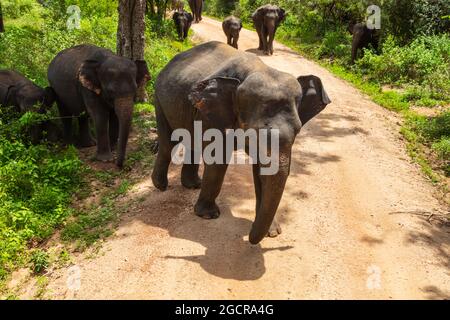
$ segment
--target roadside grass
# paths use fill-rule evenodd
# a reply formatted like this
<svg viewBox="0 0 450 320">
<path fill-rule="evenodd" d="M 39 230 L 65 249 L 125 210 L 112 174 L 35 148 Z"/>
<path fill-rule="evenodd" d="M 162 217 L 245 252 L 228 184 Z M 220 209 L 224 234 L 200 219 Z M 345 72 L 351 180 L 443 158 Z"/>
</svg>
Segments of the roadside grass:
<svg viewBox="0 0 450 320">
<path fill-rule="evenodd" d="M 433 140 L 421 135 L 423 130 L 417 127 L 415 120 L 420 119 L 426 122 L 426 117 L 418 114 L 410 108 L 418 105 L 433 106 L 437 104 L 444 104 L 449 102 L 433 100 L 428 101 L 426 97 L 415 101 L 410 100 L 410 92 L 401 93 L 394 90 L 384 90 L 380 84 L 369 80 L 340 64 L 321 59 L 317 59 L 314 53 L 315 48 L 310 44 L 301 44 L 286 37 L 281 36 L 277 40 L 302 55 L 318 63 L 336 76 L 348 82 L 371 98 L 374 102 L 387 109 L 399 113 L 402 117 L 403 121 L 400 130 L 400 132 L 406 141 L 407 152 L 413 161 L 419 165 L 423 173 L 434 185 L 438 186 L 440 193 L 440 199 L 447 203 L 450 203 L 449 190 L 450 164 L 448 159 L 449 155 L 447 150 L 450 150 L 448 145 L 449 137 L 442 139 L 441 145 L 433 144 Z M 450 111 L 447 107 L 438 117 L 445 117 Z M 432 144 L 437 149 L 442 148 L 440 154 L 433 149 Z"/>
</svg>

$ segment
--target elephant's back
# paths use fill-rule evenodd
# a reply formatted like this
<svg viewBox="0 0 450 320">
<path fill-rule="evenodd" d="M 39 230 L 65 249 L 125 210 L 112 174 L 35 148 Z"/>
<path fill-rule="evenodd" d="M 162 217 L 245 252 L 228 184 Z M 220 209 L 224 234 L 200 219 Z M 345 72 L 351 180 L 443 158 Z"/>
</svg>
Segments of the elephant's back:
<svg viewBox="0 0 450 320">
<path fill-rule="evenodd" d="M 81 104 L 81 98 L 78 91 L 78 74 L 81 64 L 86 60 L 92 57 L 100 51 L 108 51 L 105 49 L 90 45 L 83 44 L 60 51 L 51 62 L 48 69 L 48 81 L 58 97 L 58 100 L 67 107 L 72 114 L 77 114 L 84 110 Z"/>
<path fill-rule="evenodd" d="M 177 121 L 181 119 L 186 120 L 193 112 L 193 108 L 188 99 L 188 95 L 193 85 L 199 81 L 214 73 L 219 67 L 223 63 L 240 52 L 225 44 L 214 41 L 200 45 L 176 55 L 166 66 L 160 73 L 157 78 L 155 88 L 155 95 L 157 100 L 172 128 L 182 127 L 181 123 Z"/>
<path fill-rule="evenodd" d="M 70 76 L 74 77 L 77 73 L 83 61 L 87 59 L 96 53 L 101 48 L 91 45 L 80 45 L 65 49 L 59 52 L 51 62 L 48 69 L 48 79 L 51 84 L 58 82 L 63 78 L 65 79 Z"/>
</svg>

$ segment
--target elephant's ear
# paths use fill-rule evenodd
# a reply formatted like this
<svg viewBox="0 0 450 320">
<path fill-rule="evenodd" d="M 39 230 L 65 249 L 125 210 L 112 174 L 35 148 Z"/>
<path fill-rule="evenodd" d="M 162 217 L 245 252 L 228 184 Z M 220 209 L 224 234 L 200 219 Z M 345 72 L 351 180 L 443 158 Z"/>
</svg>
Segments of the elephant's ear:
<svg viewBox="0 0 450 320">
<path fill-rule="evenodd" d="M 287 14 L 286 13 L 284 9 L 280 8 L 278 8 L 278 11 L 279 21 L 277 22 L 281 23 L 285 18 Z"/>
<path fill-rule="evenodd" d="M 255 20 L 256 18 L 260 19 L 262 17 L 267 13 L 267 9 L 265 7 L 261 7 L 257 9 L 256 10 L 252 15 L 252 19 Z"/>
<path fill-rule="evenodd" d="M 174 12 L 174 13 L 172 17 L 173 20 L 176 21 L 180 13 L 178 11 Z"/>
<path fill-rule="evenodd" d="M 209 126 L 220 129 L 232 128 L 236 120 L 236 116 L 233 104 L 235 94 L 237 89 L 240 84 L 240 80 L 233 78 L 218 77 L 210 79 L 204 80 L 195 84 L 192 89 L 188 97 L 193 106 L 200 112 L 202 120 L 208 122 Z"/>
<path fill-rule="evenodd" d="M 306 76 L 301 76 L 297 78 L 297 79 L 301 86 L 302 90 L 302 95 L 301 100 L 298 107 L 298 111 L 300 119 L 303 125 L 320 113 L 331 101 L 327 94 L 320 78 L 316 76 L 312 75 Z"/>
<path fill-rule="evenodd" d="M 186 12 L 188 21 L 190 24 L 193 20 L 193 17 L 191 13 L 187 13 Z"/>
<path fill-rule="evenodd" d="M 136 81 L 136 82 L 139 88 L 140 87 L 146 84 L 151 78 L 147 64 L 145 60 L 136 60 L 135 63 L 137 68 Z"/>
<path fill-rule="evenodd" d="M 55 92 L 52 87 L 46 87 L 44 90 L 44 96 L 43 105 L 47 107 L 51 107 L 56 100 L 57 97 Z"/>
<path fill-rule="evenodd" d="M 101 92 L 101 87 L 100 82 L 97 75 L 97 71 L 100 65 L 99 61 L 93 60 L 85 60 L 82 64 L 79 70 L 78 79 L 82 86 L 94 92 L 99 96 Z"/>
</svg>

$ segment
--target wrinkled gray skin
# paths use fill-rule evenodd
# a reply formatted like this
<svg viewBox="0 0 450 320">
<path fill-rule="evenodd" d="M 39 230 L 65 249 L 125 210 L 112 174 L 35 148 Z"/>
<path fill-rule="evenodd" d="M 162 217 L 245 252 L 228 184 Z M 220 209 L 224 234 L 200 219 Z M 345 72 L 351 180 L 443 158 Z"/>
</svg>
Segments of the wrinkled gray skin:
<svg viewBox="0 0 450 320">
<path fill-rule="evenodd" d="M 44 113 L 51 108 L 55 100 L 55 93 L 51 87 L 42 88 L 38 86 L 21 74 L 12 70 L 0 70 L 0 104 L 6 107 L 14 107 L 17 112 L 22 113 L 33 111 L 40 113 Z M 32 127 L 30 130 L 31 139 L 33 143 L 39 142 L 45 135 L 49 141 L 56 142 L 59 137 L 59 131 L 57 127 L 49 121 L 45 121 L 38 125 Z"/>
<path fill-rule="evenodd" d="M 252 19 L 259 38 L 259 45 L 258 50 L 262 50 L 265 54 L 269 55 L 273 55 L 273 42 L 275 35 L 277 29 L 280 24 L 285 18 L 285 10 L 275 5 L 268 4 L 257 8 L 252 15 Z"/>
<path fill-rule="evenodd" d="M 256 199 L 256 217 L 250 233 L 249 240 L 252 244 L 258 244 L 266 235 L 275 236 L 282 232 L 274 217 L 281 199 L 290 168 L 292 145 L 302 126 L 324 109 L 330 102 L 319 78 L 313 76 L 295 77 L 269 67 L 253 54 L 241 52 L 221 42 L 209 42 L 179 54 L 161 71 L 156 82 L 155 101 L 159 148 L 152 176 L 153 185 L 162 191 L 168 187 L 167 175 L 172 149 L 176 142 L 171 142 L 171 135 L 174 129 L 183 128 L 189 130 L 193 137 L 193 122 L 201 119 L 203 129 L 216 128 L 224 133 L 227 128 L 257 129 L 272 128 L 280 130 L 280 169 L 277 174 L 270 176 L 260 175 L 260 164 L 253 164 L 253 171 Z M 194 209 L 196 214 L 206 219 L 218 218 L 220 212 L 215 200 L 219 194 L 227 168 L 226 164 L 206 164 L 202 181 L 198 175 L 198 165 L 184 163 L 181 174 L 181 182 L 185 188 L 202 188 Z M 200 151 L 187 150 L 192 153 Z M 204 143 L 203 148 L 208 144 Z"/>
<path fill-rule="evenodd" d="M 365 48 L 369 48 L 370 44 L 377 52 L 379 45 L 379 34 L 377 30 L 368 29 L 366 23 L 360 23 L 349 26 L 349 32 L 353 35 L 352 46 L 352 52 L 351 61 L 353 65 L 358 55 L 358 50 L 362 50 Z"/>
<path fill-rule="evenodd" d="M 183 12 L 175 12 L 172 17 L 175 24 L 179 39 L 183 40 L 188 36 L 188 32 L 193 20 L 192 14 L 185 11 L 181 11 Z"/>
<path fill-rule="evenodd" d="M 200 22 L 202 20 L 202 16 L 203 0 L 190 0 L 188 1 L 195 23 L 196 23 Z"/>
<path fill-rule="evenodd" d="M 238 18 L 233 16 L 228 16 L 230 17 L 225 18 L 222 24 L 222 28 L 227 38 L 227 44 L 237 49 L 238 49 L 238 42 L 240 30 L 242 29 L 242 23 L 241 19 Z"/>
<path fill-rule="evenodd" d="M 78 116 L 80 136 L 77 144 L 81 147 L 96 145 L 89 132 L 88 115 L 92 118 L 95 124 L 97 139 L 97 150 L 96 159 L 103 161 L 111 161 L 113 157 L 111 151 L 112 146 L 117 143 L 117 165 L 122 168 L 125 157 L 127 142 L 131 125 L 135 94 L 138 86 L 142 85 L 150 78 L 145 61 L 135 61 L 115 55 L 109 50 L 90 45 L 80 45 L 61 51 L 52 61 L 48 70 L 48 79 L 57 95 L 57 103 L 61 117 Z M 65 137 L 68 143 L 73 143 L 72 118 L 64 118 L 63 122 Z"/>
</svg>

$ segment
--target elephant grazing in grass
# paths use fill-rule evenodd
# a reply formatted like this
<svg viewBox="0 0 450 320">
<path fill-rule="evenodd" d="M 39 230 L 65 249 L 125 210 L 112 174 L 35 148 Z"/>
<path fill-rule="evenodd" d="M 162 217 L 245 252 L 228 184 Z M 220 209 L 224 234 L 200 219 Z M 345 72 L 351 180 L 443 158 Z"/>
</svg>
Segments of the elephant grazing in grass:
<svg viewBox="0 0 450 320">
<path fill-rule="evenodd" d="M 72 135 L 72 116 L 78 117 L 80 136 L 77 142 L 78 146 L 85 147 L 95 145 L 89 130 L 88 115 L 92 118 L 95 124 L 97 139 L 97 148 L 96 159 L 103 161 L 109 161 L 113 160 L 111 149 L 117 142 L 117 166 L 122 167 L 124 162 L 128 137 L 130 131 L 135 97 L 137 89 L 148 81 L 150 77 L 146 62 L 142 60 L 134 61 L 116 55 L 109 50 L 90 45 L 79 45 L 62 51 L 53 59 L 48 70 L 48 79 L 57 95 L 57 102 L 60 114 L 63 122 L 65 137 L 68 143 L 74 142 Z"/>
<path fill-rule="evenodd" d="M 277 28 L 284 19 L 286 15 L 285 10 L 275 5 L 268 4 L 260 7 L 252 14 L 252 19 L 259 38 L 259 43 L 258 50 L 262 50 L 265 54 L 269 55 L 273 55 L 273 42 Z"/>
<path fill-rule="evenodd" d="M 0 104 L 4 107 L 14 107 L 16 112 L 23 113 L 33 111 L 40 113 L 44 113 L 52 107 L 56 97 L 54 92 L 51 87 L 42 88 L 18 72 L 11 70 L 0 70 Z M 55 142 L 59 139 L 59 129 L 50 121 L 44 121 L 39 124 L 33 125 L 30 129 L 31 141 L 34 143 L 38 143 L 44 136 L 44 132 L 48 140 Z"/>
<path fill-rule="evenodd" d="M 358 54 L 358 50 L 362 50 L 371 46 L 377 51 L 378 51 L 380 37 L 379 36 L 379 31 L 375 29 L 369 29 L 365 23 L 357 23 L 349 26 L 349 31 L 353 36 L 352 44 L 351 63 L 354 64 Z"/>
<path fill-rule="evenodd" d="M 159 149 L 152 176 L 153 185 L 161 190 L 166 190 L 168 183 L 167 176 L 172 150 L 176 143 L 170 140 L 175 129 L 186 129 L 194 137 L 194 121 L 201 121 L 203 129 L 211 128 L 223 136 L 227 129 L 261 130 L 279 129 L 279 170 L 271 175 L 264 175 L 262 170 L 266 165 L 258 162 L 252 165 L 256 198 L 256 217 L 250 233 L 249 240 L 252 244 L 258 244 L 266 235 L 275 236 L 280 232 L 279 225 L 274 218 L 283 193 L 290 169 L 292 145 L 302 126 L 323 110 L 330 101 L 320 79 L 314 76 L 302 76 L 297 79 L 291 75 L 269 67 L 253 54 L 239 51 L 223 43 L 213 41 L 199 45 L 174 57 L 161 72 L 156 80 L 155 93 L 155 104 Z M 226 162 L 206 164 L 202 180 L 198 177 L 199 162 L 182 164 L 181 181 L 186 188 L 202 188 L 194 209 L 196 214 L 207 219 L 216 218 L 221 214 L 215 200 L 220 192 L 227 167 Z M 200 150 L 194 148 L 185 153 L 198 154 Z M 248 152 L 248 140 L 244 148 Z M 205 149 L 208 143 L 204 142 Z"/>
</svg>

